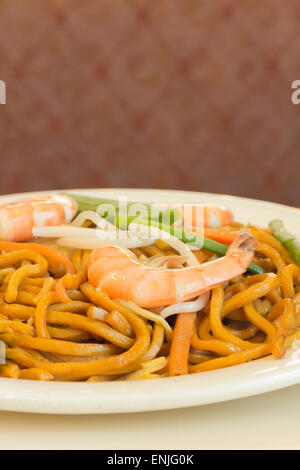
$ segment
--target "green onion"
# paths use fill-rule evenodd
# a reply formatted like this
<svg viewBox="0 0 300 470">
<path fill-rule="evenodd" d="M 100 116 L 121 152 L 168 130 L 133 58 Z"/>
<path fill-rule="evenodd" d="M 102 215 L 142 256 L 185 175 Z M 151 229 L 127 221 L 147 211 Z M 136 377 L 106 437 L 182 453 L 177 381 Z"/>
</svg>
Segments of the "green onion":
<svg viewBox="0 0 300 470">
<path fill-rule="evenodd" d="M 296 261 L 300 264 L 300 239 L 296 237 L 287 231 L 283 223 L 280 219 L 275 219 L 277 220 L 272 220 L 269 224 L 269 228 L 270 228 L 274 237 L 282 243 L 282 244 Z"/>
<path fill-rule="evenodd" d="M 183 229 L 171 226 L 154 221 L 149 222 L 148 220 L 138 219 L 138 218 L 133 221 L 138 224 L 155 227 L 167 232 L 184 242 L 196 247 L 202 250 L 202 248 L 220 256 L 224 256 L 228 250 L 228 246 L 207 238 L 201 235 L 196 233 L 183 230 Z M 265 272 L 265 270 L 257 264 L 252 261 L 248 267 L 248 271 L 254 274 L 261 274 Z"/>
<path fill-rule="evenodd" d="M 224 256 L 229 248 L 225 245 L 193 232 L 186 231 L 181 228 L 173 226 L 174 222 L 183 217 L 178 209 L 160 209 L 149 204 L 125 201 L 121 201 L 103 198 L 97 198 L 70 193 L 64 193 L 68 196 L 74 199 L 78 205 L 78 212 L 89 210 L 99 213 L 99 207 L 101 208 L 100 215 L 113 223 L 120 228 L 127 229 L 130 223 L 134 222 L 143 225 L 156 227 L 169 233 L 186 243 L 188 243 L 201 249 L 205 249 L 220 256 Z M 255 274 L 260 274 L 266 272 L 260 266 L 253 262 L 248 267 L 249 271 Z M 134 215 L 128 215 L 129 210 L 134 211 Z M 120 211 L 120 203 L 122 207 Z"/>
<path fill-rule="evenodd" d="M 174 222 L 182 217 L 181 212 L 177 209 L 160 209 L 157 204 L 156 206 L 149 204 L 124 200 L 118 200 L 103 198 L 98 198 L 81 195 L 70 193 L 63 193 L 76 201 L 78 205 L 78 213 L 88 210 L 96 212 L 107 220 L 122 228 L 126 227 L 137 217 L 151 219 L 171 226 Z"/>
</svg>

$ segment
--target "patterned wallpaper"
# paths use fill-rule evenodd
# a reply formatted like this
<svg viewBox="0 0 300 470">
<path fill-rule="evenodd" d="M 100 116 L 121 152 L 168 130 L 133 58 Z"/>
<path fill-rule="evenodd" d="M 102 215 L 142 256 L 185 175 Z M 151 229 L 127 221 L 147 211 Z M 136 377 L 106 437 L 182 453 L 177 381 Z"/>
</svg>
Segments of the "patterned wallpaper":
<svg viewBox="0 0 300 470">
<path fill-rule="evenodd" d="M 291 82 L 300 78 L 300 4 L 297 0 L 153 0 L 0 0 L 0 79 L 5 80 L 7 88 L 7 105 L 0 105 L 0 193 L 32 190 L 79 187 L 137 187 L 170 188 L 228 193 L 282 202 L 299 206 L 300 186 L 299 182 L 300 108 L 291 103 Z"/>
</svg>

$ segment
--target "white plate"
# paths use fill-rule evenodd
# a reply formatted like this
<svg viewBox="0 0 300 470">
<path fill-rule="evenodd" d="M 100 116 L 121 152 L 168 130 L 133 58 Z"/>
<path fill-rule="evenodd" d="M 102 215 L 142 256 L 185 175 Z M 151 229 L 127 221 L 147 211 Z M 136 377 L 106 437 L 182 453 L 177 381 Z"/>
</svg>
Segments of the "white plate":
<svg viewBox="0 0 300 470">
<path fill-rule="evenodd" d="M 185 376 L 148 381 L 89 383 L 35 382 L 0 378 L 0 410 L 43 413 L 83 414 L 136 412 L 180 408 L 219 402 L 245 397 L 283 388 L 300 382 L 300 350 L 296 345 L 287 352 L 283 359 L 275 360 L 270 357 L 224 369 Z M 121 194 L 128 196 L 128 200 L 145 201 L 169 201 L 192 202 L 212 201 L 226 205 L 232 209 L 236 219 L 246 223 L 252 221 L 265 227 L 272 218 L 281 218 L 292 232 L 300 234 L 300 211 L 294 208 L 272 203 L 223 195 L 175 191 L 110 189 L 100 190 L 75 190 L 73 191 L 95 196 L 116 197 Z M 10 199 L 16 195 L 0 197 L 0 204 Z"/>
</svg>

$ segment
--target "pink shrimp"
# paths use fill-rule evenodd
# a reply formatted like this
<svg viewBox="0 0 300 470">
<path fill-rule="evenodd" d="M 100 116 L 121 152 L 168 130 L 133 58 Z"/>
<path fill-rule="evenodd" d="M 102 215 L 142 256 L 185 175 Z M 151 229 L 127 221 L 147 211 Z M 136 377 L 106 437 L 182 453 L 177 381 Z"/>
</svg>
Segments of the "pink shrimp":
<svg viewBox="0 0 300 470">
<path fill-rule="evenodd" d="M 33 237 L 32 230 L 34 226 L 42 226 L 59 225 L 70 222 L 77 212 L 77 203 L 66 195 L 44 195 L 28 198 L 23 198 L 0 205 L 0 239 L 11 241 L 27 241 Z"/>
<path fill-rule="evenodd" d="M 247 269 L 252 259 L 257 243 L 253 236 L 244 232 L 233 241 L 224 257 L 196 266 L 186 267 L 178 269 L 168 269 L 144 265 L 140 262 L 127 250 L 114 246 L 105 246 L 97 248 L 91 253 L 88 265 L 88 279 L 95 288 L 99 288 L 106 292 L 110 297 L 133 301 L 141 307 L 150 308 L 164 306 L 192 299 L 233 278 L 244 273 Z"/>
<path fill-rule="evenodd" d="M 191 227 L 196 229 L 200 229 L 204 227 L 218 227 L 227 225 L 231 223 L 233 219 L 233 215 L 230 210 L 223 206 L 212 203 L 205 204 L 189 203 L 183 204 L 179 203 L 165 204 L 153 204 L 156 206 L 176 209 L 180 211 L 182 215 L 186 228 Z"/>
</svg>

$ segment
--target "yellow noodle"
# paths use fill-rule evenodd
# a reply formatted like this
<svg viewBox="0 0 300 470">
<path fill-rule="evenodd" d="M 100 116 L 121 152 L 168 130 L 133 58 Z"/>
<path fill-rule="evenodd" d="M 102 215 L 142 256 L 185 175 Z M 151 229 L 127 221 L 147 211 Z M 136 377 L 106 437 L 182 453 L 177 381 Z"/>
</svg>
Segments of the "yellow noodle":
<svg viewBox="0 0 300 470">
<path fill-rule="evenodd" d="M 41 292 L 41 288 L 37 286 L 31 285 L 26 285 L 21 287 L 23 291 L 35 294 L 37 295 L 33 298 L 34 303 L 35 301 L 36 303 L 35 297 Z"/>
<path fill-rule="evenodd" d="M 134 302 L 117 299 L 116 303 L 121 305 L 126 306 L 138 315 L 142 316 L 142 317 L 152 321 L 159 324 L 164 328 L 166 335 L 167 340 L 170 341 L 172 336 L 172 330 L 166 320 L 158 315 L 151 312 L 147 310 L 141 308 L 137 306 Z"/>
<path fill-rule="evenodd" d="M 52 338 L 78 342 L 90 341 L 92 338 L 92 336 L 85 332 L 77 329 L 66 327 L 55 327 L 48 325 L 48 330 Z"/>
<path fill-rule="evenodd" d="M 243 349 L 254 347 L 254 344 L 248 342 L 244 340 L 239 337 L 232 334 L 223 326 L 221 318 L 221 313 L 223 304 L 224 296 L 224 291 L 222 286 L 213 289 L 211 300 L 210 309 L 210 324 L 213 335 L 218 339 L 234 344 L 238 346 Z"/>
<path fill-rule="evenodd" d="M 111 376 L 91 376 L 85 381 L 88 382 L 93 382 L 91 383 L 98 382 L 104 382 L 111 381 L 113 380 Z"/>
<path fill-rule="evenodd" d="M 270 342 L 272 341 L 275 335 L 275 330 L 274 326 L 270 322 L 257 312 L 255 308 L 254 307 L 253 303 L 250 303 L 246 305 L 245 304 L 244 309 L 245 313 L 250 322 L 254 325 L 260 330 L 264 332 L 267 336 L 267 341 Z"/>
<path fill-rule="evenodd" d="M 36 252 L 32 250 L 20 250 L 0 255 L 0 267 L 2 267 L 13 264 L 23 259 L 29 260 L 34 262 L 36 264 L 29 264 L 21 267 L 16 270 L 12 275 L 9 281 L 5 296 L 5 300 L 10 303 L 15 301 L 18 294 L 18 290 L 19 286 L 26 277 L 32 277 L 39 276 L 43 274 L 47 271 L 48 267 L 48 262 L 43 256 Z"/>
<path fill-rule="evenodd" d="M 43 369 L 37 368 L 30 368 L 26 369 L 20 370 L 19 379 L 28 380 L 33 380 L 46 381 L 51 380 L 55 377 L 47 371 Z"/>
<path fill-rule="evenodd" d="M 34 328 L 20 321 L 6 320 L 0 319 L 0 327 L 8 327 L 12 329 L 13 331 L 27 335 L 31 335 L 31 337 L 34 333 Z"/>
<path fill-rule="evenodd" d="M 42 297 L 41 297 L 37 304 L 34 317 L 36 331 L 38 336 L 42 338 L 50 338 L 50 334 L 47 327 L 47 310 L 50 304 L 55 303 L 59 300 L 58 296 L 56 292 L 48 292 Z"/>
<path fill-rule="evenodd" d="M 291 263 L 296 264 L 295 260 L 294 260 L 288 252 L 279 241 L 274 238 L 271 234 L 261 230 L 259 230 L 256 227 L 248 232 L 254 235 L 257 240 L 271 246 L 276 251 L 277 251 L 285 262 L 285 263 L 289 264 Z"/>
<path fill-rule="evenodd" d="M 35 308 L 26 305 L 20 304 L 12 304 L 0 303 L 0 313 L 5 315 L 13 319 L 18 319 L 27 320 L 33 316 L 35 312 Z"/>
<path fill-rule="evenodd" d="M 128 381 L 133 380 L 137 380 L 155 378 L 160 378 L 158 377 L 154 377 L 152 375 L 153 373 L 158 371 L 162 369 L 166 366 L 167 362 L 167 360 L 164 356 L 159 358 L 153 359 L 149 361 L 141 363 L 141 369 L 130 374 L 126 376 L 123 380 Z"/>
<path fill-rule="evenodd" d="M 207 316 L 201 321 L 198 329 L 198 333 L 199 337 L 203 340 L 208 340 L 212 339 L 212 335 L 210 333 L 210 320 L 209 316 Z"/>
<path fill-rule="evenodd" d="M 2 365 L 0 365 L 0 377 L 7 378 L 15 378 L 13 379 L 19 378 L 20 372 L 20 368 L 15 364 L 10 361 L 7 361 L 6 364 Z"/>
<path fill-rule="evenodd" d="M 270 258 L 278 270 L 282 269 L 286 264 L 285 262 L 279 253 L 279 252 L 274 249 L 274 248 L 267 244 L 259 242 L 257 248 L 258 252 L 263 254 L 267 257 Z"/>
<path fill-rule="evenodd" d="M 271 353 L 270 344 L 263 344 L 250 349 L 234 354 L 225 357 L 213 359 L 196 365 L 192 365 L 188 368 L 190 373 L 201 372 L 217 369 L 223 368 L 239 364 L 262 357 Z"/>
<path fill-rule="evenodd" d="M 141 358 L 149 346 L 150 338 L 148 330 L 144 322 L 131 312 L 127 311 L 125 315 L 127 319 L 131 324 L 135 332 L 136 340 L 133 346 L 127 351 L 119 355 L 106 357 L 94 361 L 86 362 L 75 362 L 51 363 L 44 361 L 40 361 L 33 358 L 21 348 L 17 347 L 6 349 L 6 354 L 8 358 L 25 367 L 29 368 L 36 367 L 45 369 L 56 377 L 63 377 L 67 375 L 71 378 L 81 376 L 83 379 L 93 375 L 109 375 L 113 369 L 120 372 L 131 363 L 135 362 Z"/>
<path fill-rule="evenodd" d="M 142 361 L 149 361 L 155 358 L 161 349 L 162 344 L 164 339 L 164 329 L 160 324 L 156 323 L 155 322 L 152 338 L 149 349 L 145 354 L 142 359 Z"/>
<path fill-rule="evenodd" d="M 243 307 L 249 303 L 259 298 L 265 296 L 269 292 L 275 288 L 279 286 L 279 281 L 278 276 L 272 273 L 268 273 L 263 281 L 251 285 L 243 291 L 238 293 L 224 302 L 221 314 L 224 318 L 231 311 L 238 308 Z"/>
<path fill-rule="evenodd" d="M 236 353 L 240 351 L 240 347 L 234 344 L 224 341 L 212 338 L 207 340 L 203 340 L 198 338 L 194 333 L 191 340 L 191 345 L 195 350 L 200 351 L 210 351 L 218 354 L 224 356 L 231 355 L 232 353 Z"/>
<path fill-rule="evenodd" d="M 250 339 L 252 340 L 254 336 L 258 334 L 258 328 L 253 325 L 250 325 L 249 327 L 242 329 L 234 329 L 232 326 L 228 327 L 224 327 L 229 330 L 230 333 L 244 340 L 248 340 Z"/>
<path fill-rule="evenodd" d="M 46 278 L 42 288 L 41 289 L 38 293 L 33 299 L 36 304 L 38 304 L 38 303 L 44 295 L 48 294 L 51 290 L 53 290 L 55 283 L 54 279 L 50 277 Z"/>
<path fill-rule="evenodd" d="M 80 270 L 81 265 L 82 251 L 84 250 L 79 249 L 75 249 L 71 257 L 71 261 L 73 264 L 77 272 L 81 271 Z"/>
<path fill-rule="evenodd" d="M 68 303 L 59 303 L 53 304 L 49 306 L 49 310 L 64 311 L 66 311 L 74 313 L 85 313 L 92 304 L 87 302 L 74 300 L 72 302 Z"/>
<path fill-rule="evenodd" d="M 121 313 L 116 310 L 113 310 L 105 315 L 105 322 L 107 323 L 116 330 L 120 333 L 126 336 L 131 337 L 133 336 L 133 331 L 131 326 L 129 323 Z"/>
<path fill-rule="evenodd" d="M 63 312 L 53 311 L 49 310 L 47 316 L 48 323 L 52 324 L 61 325 L 67 325 L 73 328 L 81 330 L 89 333 L 98 337 L 106 340 L 113 344 L 122 348 L 127 349 L 132 346 L 134 340 L 120 333 L 112 328 L 104 322 L 97 320 L 92 320 L 82 315 L 75 314 L 68 312 Z"/>
<path fill-rule="evenodd" d="M 298 267 L 294 264 L 291 264 L 286 266 L 279 271 L 279 274 L 281 285 L 282 298 L 293 298 L 295 294 L 294 284 L 294 280 L 296 276 L 298 276 L 300 272 L 300 268 Z"/>
<path fill-rule="evenodd" d="M 111 345 L 95 343 L 77 343 L 69 341 L 59 340 L 48 338 L 42 338 L 23 335 L 16 333 L 2 333 L 0 337 L 5 343 L 11 346 L 16 346 L 24 348 L 37 349 L 35 350 L 67 355 L 78 356 L 89 356 L 97 354 L 107 350 L 114 351 Z"/>
<path fill-rule="evenodd" d="M 90 254 L 90 250 L 70 250 L 66 253 L 75 268 L 75 274 L 65 275 L 60 266 L 51 264 L 51 275 L 48 271 L 48 263 L 45 257 L 34 251 L 23 249 L 0 254 L 0 339 L 6 343 L 7 364 L 0 366 L 0 377 L 40 380 L 100 382 L 110 380 L 147 380 L 168 376 L 168 359 L 174 326 L 173 319 L 164 319 L 157 314 L 124 300 L 111 299 L 107 294 L 95 288 L 88 282 L 83 282 Z M 251 275 L 247 273 L 213 289 L 211 299 L 203 311 L 197 315 L 188 358 L 190 373 L 201 372 L 231 366 L 271 354 L 279 358 L 294 341 L 300 338 L 300 282 L 300 268 L 283 247 L 267 230 L 235 224 L 220 230 L 231 232 L 233 227 L 252 233 L 258 240 L 258 249 L 254 261 L 266 269 L 266 274 Z M 132 250 L 141 258 L 177 253 L 161 240 L 151 246 Z M 212 255 L 204 250 L 197 250 L 196 255 L 204 263 Z M 92 309 L 102 309 L 103 314 L 97 320 L 91 315 Z M 66 294 L 70 301 L 66 302 Z"/>
</svg>

